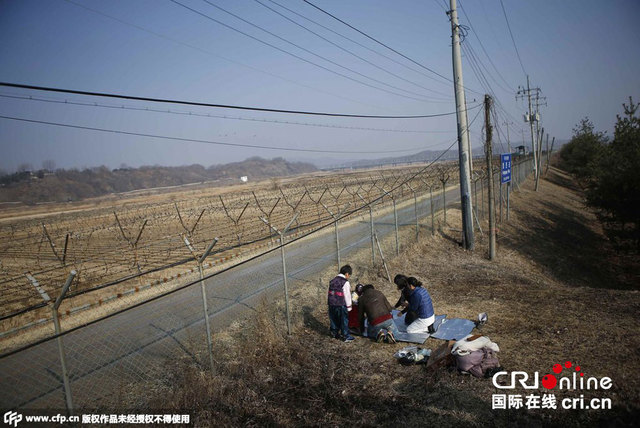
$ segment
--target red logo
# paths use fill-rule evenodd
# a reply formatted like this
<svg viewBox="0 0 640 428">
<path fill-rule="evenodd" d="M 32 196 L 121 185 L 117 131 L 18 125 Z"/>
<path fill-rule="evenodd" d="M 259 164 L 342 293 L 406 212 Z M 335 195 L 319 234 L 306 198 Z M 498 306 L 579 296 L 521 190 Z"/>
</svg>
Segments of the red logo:
<svg viewBox="0 0 640 428">
<path fill-rule="evenodd" d="M 542 377 L 542 386 L 547 389 L 551 389 L 555 388 L 558 382 L 557 377 L 553 374 L 548 374 Z M 563 368 L 570 369 L 574 366 L 573 362 L 567 361 L 563 364 L 554 364 L 552 369 L 553 373 L 558 375 L 562 373 Z M 575 369 L 576 372 L 580 372 L 580 376 L 584 378 L 584 374 L 585 373 L 581 372 L 581 368 L 579 365 L 575 365 Z"/>
</svg>

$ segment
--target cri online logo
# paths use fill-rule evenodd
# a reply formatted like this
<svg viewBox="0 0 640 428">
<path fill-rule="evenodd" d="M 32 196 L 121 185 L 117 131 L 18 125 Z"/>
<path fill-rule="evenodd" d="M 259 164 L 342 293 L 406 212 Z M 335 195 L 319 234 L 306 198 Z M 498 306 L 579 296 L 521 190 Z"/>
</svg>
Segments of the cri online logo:
<svg viewBox="0 0 640 428">
<path fill-rule="evenodd" d="M 9 411 L 4 414 L 4 423 L 17 427 L 18 424 L 23 418 L 22 414 L 16 413 L 18 412 Z"/>
<path fill-rule="evenodd" d="M 541 385 L 550 391 L 556 387 L 561 390 L 592 389 L 610 389 L 612 385 L 612 380 L 608 377 L 603 377 L 599 379 L 595 377 L 586 377 L 580 366 L 567 360 L 564 364 L 554 364 L 552 369 L 553 373 L 543 375 Z M 540 384 L 538 371 L 534 373 L 533 378 L 529 384 L 529 373 L 521 371 L 513 371 L 510 375 L 510 382 L 503 384 L 499 383 L 501 378 L 509 378 L 509 373 L 505 371 L 497 372 L 493 377 L 493 383 L 496 388 L 501 389 L 515 389 L 518 382 L 523 389 L 538 389 Z M 566 368 L 568 376 L 559 377 Z"/>
</svg>

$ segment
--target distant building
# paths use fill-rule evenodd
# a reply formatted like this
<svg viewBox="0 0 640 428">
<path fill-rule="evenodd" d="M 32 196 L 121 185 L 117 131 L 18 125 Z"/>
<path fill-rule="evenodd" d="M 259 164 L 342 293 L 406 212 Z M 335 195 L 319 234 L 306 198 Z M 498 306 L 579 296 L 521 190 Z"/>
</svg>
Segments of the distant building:
<svg viewBox="0 0 640 428">
<path fill-rule="evenodd" d="M 240 178 L 241 182 L 245 183 L 248 182 L 248 176 L 241 176 Z"/>
</svg>

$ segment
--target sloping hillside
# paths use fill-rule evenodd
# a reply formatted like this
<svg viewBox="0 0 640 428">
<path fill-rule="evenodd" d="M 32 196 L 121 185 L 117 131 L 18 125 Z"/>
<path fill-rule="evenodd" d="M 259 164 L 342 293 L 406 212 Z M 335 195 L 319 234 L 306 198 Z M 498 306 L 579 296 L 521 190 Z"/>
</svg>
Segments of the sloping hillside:
<svg viewBox="0 0 640 428">
<path fill-rule="evenodd" d="M 49 174 L 40 171 L 35 174 L 25 173 L 15 175 L 15 181 L 6 176 L 1 179 L 0 202 L 9 202 L 18 201 L 28 203 L 76 200 L 108 194 L 159 187 L 180 185 L 219 180 L 221 184 L 228 185 L 231 180 L 239 181 L 241 176 L 247 176 L 252 180 L 292 175 L 315 171 L 316 167 L 311 164 L 297 162 L 291 163 L 280 157 L 268 160 L 253 156 L 245 161 L 221 165 L 213 165 L 207 168 L 198 164 L 177 167 L 145 166 L 138 168 L 124 168 L 111 170 L 104 166 L 81 170 L 74 169 L 68 170 L 61 169 Z"/>
<path fill-rule="evenodd" d="M 477 234 L 476 250 L 470 253 L 458 246 L 459 229 L 443 227 L 435 237 L 424 237 L 387 262 L 392 275 L 399 272 L 420 277 L 431 294 L 436 312 L 452 317 L 475 318 L 479 312 L 489 312 L 489 321 L 480 331 L 500 345 L 500 364 L 508 371 L 550 373 L 554 364 L 569 361 L 579 365 L 586 377 L 612 378 L 612 389 L 497 389 L 490 380 L 458 374 L 454 368 L 429 371 L 423 365 L 401 366 L 391 355 L 406 344 L 379 344 L 360 337 L 348 345 L 329 338 L 325 286 L 336 272 L 328 271 L 318 281 L 291 290 L 293 335 L 285 335 L 282 303 L 266 302 L 248 315 L 245 322 L 234 322 L 229 329 L 215 333 L 215 375 L 193 363 L 192 356 L 185 354 L 183 360 L 167 362 L 167 379 L 158 380 L 158 385 L 136 385 L 122 403 L 146 411 L 157 407 L 177 414 L 188 409 L 193 425 L 360 426 L 631 426 L 638 415 L 639 384 L 637 351 L 640 345 L 636 331 L 640 301 L 638 293 L 638 256 L 623 257 L 614 251 L 595 215 L 584 208 L 583 194 L 563 172 L 551 169 L 535 193 L 531 179 L 512 195 L 510 220 L 499 225 L 497 260 L 487 260 L 488 235 Z M 383 269 L 369 269 L 367 248 L 349 260 L 362 283 L 372 283 L 394 303 L 399 294 L 395 287 L 387 282 Z M 537 395 L 554 394 L 556 408 L 531 407 L 492 410 L 493 394 L 519 395 L 526 403 L 526 395 Z M 588 407 L 592 399 L 610 399 L 611 409 L 579 408 L 573 411 L 563 407 L 566 399 L 581 401 L 583 396 Z M 460 210 L 448 209 L 449 225 L 460 225 Z M 424 345 L 432 350 L 444 342 L 430 337 Z"/>
</svg>

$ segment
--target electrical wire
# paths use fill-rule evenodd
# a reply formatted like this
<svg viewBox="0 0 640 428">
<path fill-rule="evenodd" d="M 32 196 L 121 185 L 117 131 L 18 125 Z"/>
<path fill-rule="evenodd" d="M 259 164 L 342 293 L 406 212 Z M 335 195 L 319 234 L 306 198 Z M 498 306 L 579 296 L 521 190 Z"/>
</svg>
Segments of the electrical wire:
<svg viewBox="0 0 640 428">
<path fill-rule="evenodd" d="M 269 6 L 259 0 L 253 0 L 257 3 L 268 9 L 292 23 L 316 36 L 321 39 L 343 51 L 378 69 L 396 78 L 428 91 L 432 91 L 431 89 L 407 79 L 380 66 L 345 48 L 308 28 Z M 450 96 L 449 98 L 445 100 L 441 98 L 431 98 L 435 100 L 448 102 L 452 101 Z"/>
<path fill-rule="evenodd" d="M 343 24 L 373 41 L 378 44 L 390 50 L 400 56 L 408 60 L 422 68 L 440 77 L 450 83 L 453 83 L 453 80 L 443 75 L 420 63 L 407 56 L 360 30 L 348 23 L 344 21 L 332 14 L 319 7 L 307 0 L 302 0 L 306 3 Z M 480 93 L 469 88 L 465 87 L 468 91 L 481 95 Z"/>
<path fill-rule="evenodd" d="M 58 334 L 38 340 L 0 355 L 0 359 L 8 357 L 64 335 L 70 334 L 76 331 L 144 305 L 181 291 L 194 285 L 253 261 L 268 254 L 276 251 L 282 247 L 287 246 L 327 228 L 332 226 L 336 220 L 332 218 L 328 222 L 317 229 L 303 234 L 271 249 L 255 255 L 232 266 L 220 270 L 204 276 L 204 278 L 195 280 L 169 291 L 162 293 L 143 301 L 77 326 Z M 401 183 L 390 191 L 392 192 L 424 172 L 439 160 L 456 144 L 457 140 L 454 140 L 450 146 L 446 149 L 435 159 L 408 179 Z M 341 220 L 357 212 L 366 208 L 382 199 L 386 195 L 384 194 L 374 200 L 342 215 L 337 221 Z"/>
<path fill-rule="evenodd" d="M 461 9 L 466 18 L 469 25 L 480 45 L 482 50 L 489 61 L 491 65 L 498 75 L 507 86 L 510 89 L 505 89 L 501 84 L 488 73 L 493 78 L 495 82 L 499 87 L 507 92 L 516 92 L 506 80 L 500 72 L 494 63 L 484 46 L 484 45 L 479 37 L 478 33 L 475 29 L 461 2 L 458 1 Z"/>
<path fill-rule="evenodd" d="M 182 3 L 176 0 L 168 0 L 173 3 L 194 13 L 258 42 L 304 62 L 334 74 L 365 86 L 385 92 L 390 94 L 423 102 L 428 102 L 424 99 L 418 98 L 412 96 L 400 94 L 362 81 L 331 69 L 302 57 L 247 33 Z M 390 87 L 404 91 L 403 89 L 397 88 L 341 65 L 331 60 L 321 56 L 305 48 L 283 38 L 236 15 L 230 12 L 205 0 L 203 1 L 253 26 L 310 54 L 318 57 L 332 64 L 369 79 Z"/>
<path fill-rule="evenodd" d="M 330 28 L 295 11 L 273 0 L 267 0 L 270 2 L 288 11 L 293 14 L 314 24 L 365 49 L 401 66 L 430 79 L 437 81 L 430 75 L 425 73 L 418 69 L 411 67 L 404 63 L 371 48 L 349 37 Z M 450 95 L 448 94 L 431 89 L 431 91 L 439 95 L 448 96 Z"/>
<path fill-rule="evenodd" d="M 278 113 L 309 115 L 337 117 L 362 118 L 369 119 L 409 119 L 426 118 L 447 116 L 456 114 L 456 111 L 443 113 L 420 115 L 366 115 L 305 111 L 277 109 L 231 105 L 198 102 L 179 100 L 164 99 L 117 94 L 75 90 L 38 86 L 4 82 L 0 82 L 0 86 L 25 89 L 81 95 L 123 99 L 152 102 L 187 105 L 206 107 L 234 109 Z"/>
<path fill-rule="evenodd" d="M 95 131 L 107 133 L 153 138 L 167 140 L 227 146 L 253 148 L 272 150 L 299 152 L 322 153 L 330 153 L 337 154 L 341 153 L 356 154 L 380 154 L 385 153 L 408 152 L 418 150 L 422 147 L 406 149 L 399 149 L 380 151 L 360 151 L 338 150 L 306 149 L 286 147 L 271 146 L 223 142 L 208 140 L 186 138 L 134 132 L 85 126 L 76 125 L 15 117 L 0 115 L 0 118 L 10 120 L 61 127 Z"/>
<path fill-rule="evenodd" d="M 127 110 L 168 114 L 233 120 L 292 125 L 353 130 L 375 131 L 380 132 L 407 133 L 432 134 L 443 134 L 455 132 L 453 131 L 404 130 L 398 129 L 383 128 L 361 127 L 314 123 L 276 120 L 227 116 L 199 113 L 188 111 L 163 110 L 144 107 L 136 107 L 121 105 L 112 105 L 96 103 L 54 99 L 38 98 L 31 96 L 22 96 L 7 94 L 0 94 L 0 97 L 14 99 L 79 106 L 105 108 L 117 110 Z"/>
<path fill-rule="evenodd" d="M 187 43 L 181 41 L 130 22 L 121 19 L 103 12 L 75 2 L 71 0 L 63 0 L 68 3 L 96 14 L 115 21 L 119 23 L 153 35 L 178 45 L 184 46 L 199 52 L 243 67 L 255 72 L 261 73 L 280 80 L 302 87 L 326 94 L 348 101 L 367 106 L 372 106 L 372 103 L 366 103 L 338 94 L 301 83 L 270 72 L 266 70 L 248 65 L 243 63 L 220 55 L 191 44 Z M 379 108 L 379 106 L 374 106 Z"/>
<path fill-rule="evenodd" d="M 507 15 L 503 2 L 503 0 L 500 0 L 500 2 L 505 19 L 513 45 L 517 55 L 518 60 L 521 66 L 523 72 L 525 76 L 528 74 L 525 69 L 518 50 L 511 28 Z"/>
</svg>

